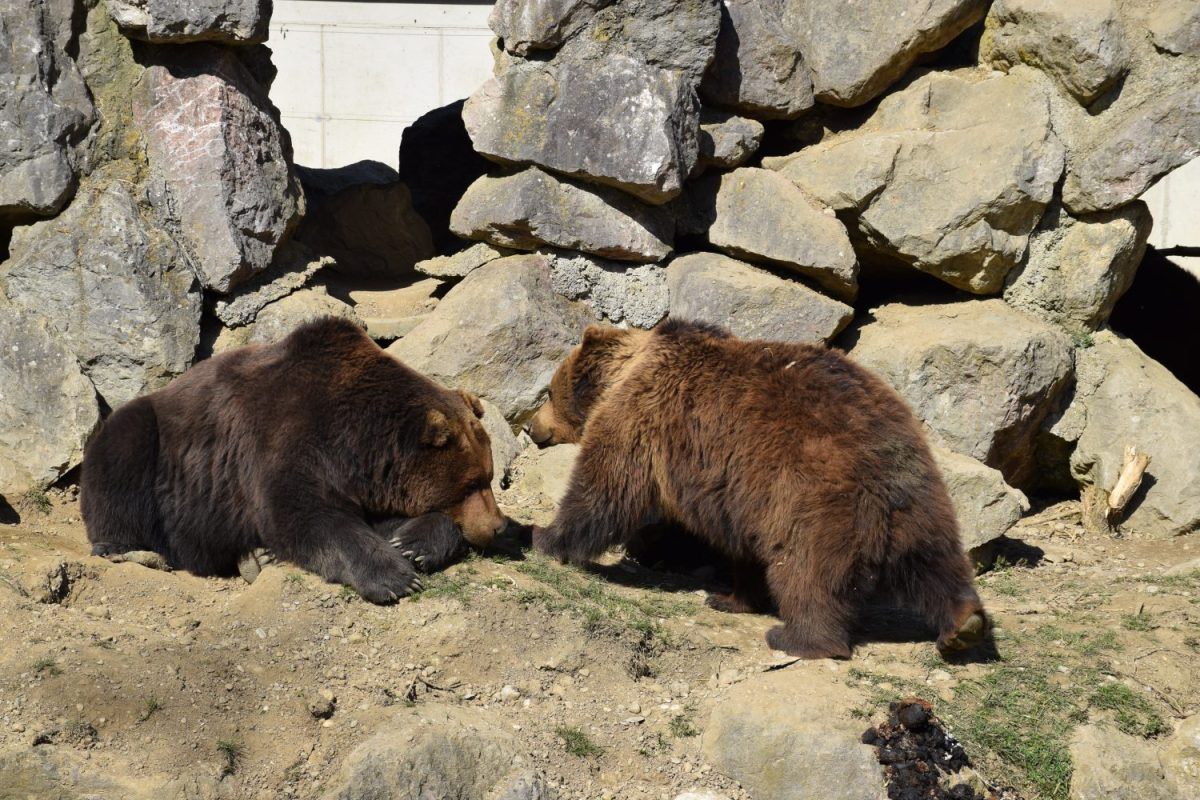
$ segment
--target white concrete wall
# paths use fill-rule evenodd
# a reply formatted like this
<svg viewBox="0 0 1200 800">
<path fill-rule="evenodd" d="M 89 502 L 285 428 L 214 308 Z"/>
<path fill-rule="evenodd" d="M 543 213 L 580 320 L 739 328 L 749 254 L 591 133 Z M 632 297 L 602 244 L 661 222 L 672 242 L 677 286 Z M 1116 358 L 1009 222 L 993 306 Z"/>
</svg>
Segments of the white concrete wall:
<svg viewBox="0 0 1200 800">
<path fill-rule="evenodd" d="M 343 2 L 339 0 L 275 0 L 269 42 L 279 74 L 270 93 L 293 140 L 296 162 L 304 166 L 335 167 L 368 158 L 396 167 L 402 129 L 425 112 L 467 96 L 492 75 L 491 33 L 486 24 L 491 2 L 425 3 L 403 2 Z"/>
<path fill-rule="evenodd" d="M 1166 176 L 1142 196 L 1155 220 L 1149 243 L 1156 248 L 1180 246 L 1200 247 L 1200 157 Z M 1200 258 L 1185 258 L 1172 256 L 1173 260 L 1200 278 Z"/>
</svg>

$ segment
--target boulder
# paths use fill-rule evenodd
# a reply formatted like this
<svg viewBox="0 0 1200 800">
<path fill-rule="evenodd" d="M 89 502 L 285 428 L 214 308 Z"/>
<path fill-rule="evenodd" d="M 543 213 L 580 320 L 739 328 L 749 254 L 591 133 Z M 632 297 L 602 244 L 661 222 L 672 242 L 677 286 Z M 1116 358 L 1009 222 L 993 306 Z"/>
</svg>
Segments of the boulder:
<svg viewBox="0 0 1200 800">
<path fill-rule="evenodd" d="M 108 0 L 107 5 L 110 15 L 127 35 L 153 43 L 180 43 L 202 41 L 212 41 L 227 44 L 258 43 L 266 41 L 272 8 L 272 0 Z"/>
<path fill-rule="evenodd" d="M 0 49 L 0 126 L 5 144 L 0 150 L 0 223 L 53 215 L 62 208 L 77 187 L 74 146 L 85 137 L 95 118 L 95 110 L 79 70 L 69 53 L 76 45 L 76 26 L 82 21 L 83 7 L 72 0 L 46 0 L 36 3 L 7 3 L 3 12 L 3 45 Z"/>
<path fill-rule="evenodd" d="M 1030 507 L 1024 494 L 1008 485 L 999 471 L 991 468 L 973 458 L 934 446 L 933 454 L 954 506 L 960 530 L 964 550 L 973 555 L 977 563 L 984 559 L 981 551 L 990 543 L 1008 531 Z"/>
<path fill-rule="evenodd" d="M 700 119 L 699 154 L 696 172 L 710 167 L 729 169 L 742 165 L 757 151 L 765 131 L 764 126 L 758 121 L 715 109 L 702 109 Z"/>
<path fill-rule="evenodd" d="M 567 490 L 571 474 L 580 448 L 578 444 L 561 444 L 542 449 L 530 443 L 510 465 L 508 484 L 503 493 L 498 496 L 498 502 L 514 520 L 527 524 L 547 525 L 553 520 L 559 505 Z"/>
<path fill-rule="evenodd" d="M 146 216 L 121 171 L 106 170 L 93 174 L 66 211 L 56 219 L 17 229 L 12 238 L 10 260 L 0 267 L 0 290 L 16 305 L 43 315 L 78 361 L 107 405 L 113 409 L 140 395 L 161 388 L 191 365 L 200 336 L 201 295 L 195 276 L 175 242 Z"/>
<path fill-rule="evenodd" d="M 1193 714 L 1182 721 L 1176 731 L 1166 742 L 1160 757 L 1169 781 L 1173 781 L 1177 785 L 1181 797 L 1193 797 L 1200 796 L 1200 714 Z"/>
<path fill-rule="evenodd" d="M 268 344 L 280 341 L 303 323 L 325 316 L 334 316 L 353 321 L 361 327 L 366 327 L 349 304 L 329 295 L 325 286 L 313 286 L 300 289 L 263 307 L 257 314 L 254 322 L 248 326 L 221 330 L 213 346 L 214 354 L 249 344 Z"/>
<path fill-rule="evenodd" d="M 794 118 L 814 105 L 812 75 L 805 63 L 799 36 L 782 24 L 784 0 L 723 0 L 722 17 L 715 55 L 698 89 L 706 102 L 761 119 Z"/>
<path fill-rule="evenodd" d="M 600 187 L 588 187 L 554 176 L 534 167 L 516 174 L 502 177 L 482 177 L 469 188 L 452 215 L 451 229 L 464 238 L 486 241 L 497 246 L 530 251 L 548 245 L 564 249 L 572 249 L 616 260 L 650 262 L 661 260 L 671 253 L 673 238 L 673 220 L 664 210 L 644 205 L 617 191 Z"/>
<path fill-rule="evenodd" d="M 734 687 L 715 705 L 702 738 L 704 759 L 742 784 L 752 796 L 777 800 L 807 800 L 818 797 L 824 800 L 880 800 L 886 796 L 884 774 L 872 748 L 861 743 L 862 723 L 837 716 L 820 692 L 815 692 L 804 673 L 778 672 L 756 676 Z"/>
<path fill-rule="evenodd" d="M 1062 192 L 1062 202 L 1073 215 L 1112 209 L 1128 203 L 1140 195 L 1162 176 L 1200 155 L 1200 82 L 1194 81 L 1194 73 L 1190 79 L 1179 78 L 1174 84 L 1167 82 L 1128 101 L 1116 104 L 1099 117 L 1079 119 L 1071 145 Z"/>
<path fill-rule="evenodd" d="M 1200 55 L 1200 6 L 1190 0 L 1163 0 L 1152 5 L 1146 21 L 1155 45 L 1160 49 L 1179 55 Z"/>
<path fill-rule="evenodd" d="M 652 66 L 633 56 L 617 53 L 598 59 L 559 58 L 552 62 L 518 62 L 502 74 L 486 82 L 466 103 L 462 116 L 476 151 L 502 164 L 535 164 L 557 172 L 622 189 L 649 203 L 660 204 L 678 195 L 697 158 L 698 105 L 693 89 L 679 72 Z"/>
<path fill-rule="evenodd" d="M 1069 793 L 1070 800 L 1178 800 L 1187 795 L 1179 795 L 1167 780 L 1154 743 L 1140 738 L 1096 725 L 1084 725 L 1075 730 L 1070 743 L 1072 771 Z"/>
<path fill-rule="evenodd" d="M 1093 331 L 1106 322 L 1116 303 L 1130 286 L 1143 256 L 1152 221 L 1148 208 L 1140 200 L 1114 211 L 1096 213 L 1077 219 L 1058 208 L 1048 212 L 1032 235 L 1025 263 L 1009 275 L 1003 298 L 1012 306 L 1065 328 L 1073 333 Z"/>
<path fill-rule="evenodd" d="M 709 241 L 724 252 L 737 257 L 779 265 L 810 278 L 839 298 L 852 299 L 856 293 L 858 265 L 844 226 L 829 210 L 814 201 L 783 176 L 768 170 L 752 168 L 740 168 L 721 176 L 714 202 L 713 221 L 708 230 Z"/>
<path fill-rule="evenodd" d="M 289 237 L 304 211 L 303 195 L 292 165 L 291 142 L 266 94 L 232 50 L 201 43 L 193 47 L 170 49 L 170 64 L 154 64 L 145 71 L 134 91 L 134 119 L 145 138 L 152 175 L 158 189 L 151 195 L 155 206 L 185 247 L 205 287 L 223 293 L 271 264 L 276 248 Z"/>
<path fill-rule="evenodd" d="M 259 311 L 268 304 L 280 299 L 305 286 L 318 271 L 333 264 L 333 258 L 318 256 L 305 246 L 295 241 L 289 241 L 278 249 L 270 267 L 234 289 L 230 294 L 215 298 L 214 313 L 226 327 L 238 327 L 253 323 Z"/>
<path fill-rule="evenodd" d="M 876 97 L 904 74 L 920 55 L 938 50 L 985 15 L 988 5 L 987 0 L 932 0 L 915 7 L 905 0 L 845 3 L 838 0 L 784 0 L 783 27 L 793 33 L 812 75 L 813 90 L 817 100 L 836 106 L 859 106 Z"/>
<path fill-rule="evenodd" d="M 166 796 L 102 774 L 84 758 L 75 754 L 70 746 L 41 745 L 34 747 L 21 745 L 0 751 L 0 782 L 5 800 L 21 798 L 52 798 L 56 800 L 145 800 L 149 798 Z M 156 787 L 160 792 L 167 787 Z"/>
<path fill-rule="evenodd" d="M 488 19 L 489 25 L 506 51 L 523 57 L 528 56 L 531 51 L 555 49 L 586 25 L 598 9 L 609 5 L 615 0 L 499 0 L 493 7 Z"/>
<path fill-rule="evenodd" d="M 1108 330 L 1095 333 L 1093 345 L 1076 351 L 1077 383 L 1072 404 L 1052 428 L 1050 433 L 1075 446 L 1070 459 L 1071 471 L 1081 486 L 1111 491 L 1122 467 L 1125 448 L 1131 446 L 1152 456 L 1140 488 L 1125 510 L 1122 527 L 1137 534 L 1160 538 L 1200 531 L 1200 496 L 1194 490 L 1200 480 L 1200 399 L 1159 364 L 1143 354 L 1136 345 Z"/>
<path fill-rule="evenodd" d="M 553 284 L 555 291 L 569 299 L 583 301 L 601 320 L 646 329 L 651 328 L 666 316 L 668 309 L 667 277 L 664 269 L 657 265 L 632 266 L 583 255 L 564 255 L 552 257 Z"/>
<path fill-rule="evenodd" d="M 392 279 L 411 276 L 416 262 L 432 257 L 435 253 L 431 232 L 425 221 L 413 208 L 410 192 L 392 168 L 382 163 L 368 160 L 335 169 L 296 168 L 307 201 L 305 214 L 294 237 L 320 255 L 334 258 L 333 271 L 357 277 Z"/>
<path fill-rule="evenodd" d="M 494 472 L 492 486 L 494 493 L 498 495 L 504 486 L 508 485 L 510 467 L 521 452 L 532 443 L 526 434 L 515 435 L 510 425 L 499 408 L 489 401 L 481 400 L 485 413 L 481 421 L 490 439 Z"/>
<path fill-rule="evenodd" d="M 674 259 L 666 269 L 671 317 L 707 322 L 727 328 L 741 338 L 827 344 L 853 319 L 853 308 L 810 289 L 799 282 L 777 276 L 765 270 L 719 254 L 693 253 Z"/>
<path fill-rule="evenodd" d="M 451 212 L 469 186 L 491 168 L 492 163 L 475 152 L 462 118 L 464 99 L 427 112 L 402 131 L 399 152 L 399 179 L 410 189 L 413 207 L 429 226 L 436 247 L 442 254 L 456 249 L 461 243 L 448 231 Z"/>
<path fill-rule="evenodd" d="M 491 261 L 514 254 L 512 250 L 495 247 L 485 242 L 478 242 L 450 255 L 439 256 L 415 263 L 416 272 L 438 278 L 463 278 L 472 271 Z"/>
<path fill-rule="evenodd" d="M 998 299 L 922 306 L 887 305 L 872 311 L 872 319 L 856 331 L 849 353 L 856 360 L 877 372 L 903 396 L 932 434 L 936 443 L 1001 471 L 1006 482 L 1021 489 L 1036 476 L 1033 443 L 1040 426 L 1068 383 L 1073 371 L 1071 343 L 1065 333 L 1014 310 Z"/>
<path fill-rule="evenodd" d="M 790 157 L 764 159 L 764 166 L 777 170 L 825 204 L 849 212 L 860 252 L 916 267 L 958 288 L 978 294 L 999 293 L 1009 270 L 1022 260 L 1032 230 L 1051 199 L 1063 166 L 1063 149 L 1052 130 L 1047 79 L 1029 68 L 1019 67 L 1007 75 L 985 75 L 972 71 L 928 74 L 884 100 L 861 128 L 835 135 Z"/>
<path fill-rule="evenodd" d="M 387 350 L 413 368 L 450 387 L 465 388 L 494 403 L 509 421 L 517 424 L 528 418 L 539 404 L 553 374 L 564 357 L 579 342 L 587 325 L 596 321 L 584 306 L 568 301 L 554 291 L 550 259 L 542 255 L 523 255 L 496 260 L 474 271 L 448 292 L 429 317 Z"/>
<path fill-rule="evenodd" d="M 1050 75 L 1081 103 L 1087 105 L 1122 78 L 1129 68 L 1129 54 L 1116 0 L 1000 0 L 992 6 L 987 19 L 988 33 L 981 45 L 980 60 L 1005 71 L 1017 63 L 1025 63 Z"/>
<path fill-rule="evenodd" d="M 399 712 L 371 737 L 355 748 L 345 760 L 334 788 L 323 796 L 328 800 L 371 800 L 375 798 L 454 798 L 458 800 L 488 800 L 495 796 L 504 796 L 514 784 L 529 781 L 528 759 L 517 747 L 517 738 L 489 714 L 479 709 L 430 704 L 420 708 Z"/>
<path fill-rule="evenodd" d="M 33 312 L 9 307 L 0 299 L 0 495 L 11 504 L 31 489 L 45 488 L 81 462 L 85 443 L 100 419 L 95 388 L 80 369 L 75 357 L 62 343 L 60 337 L 41 316 Z"/>
</svg>

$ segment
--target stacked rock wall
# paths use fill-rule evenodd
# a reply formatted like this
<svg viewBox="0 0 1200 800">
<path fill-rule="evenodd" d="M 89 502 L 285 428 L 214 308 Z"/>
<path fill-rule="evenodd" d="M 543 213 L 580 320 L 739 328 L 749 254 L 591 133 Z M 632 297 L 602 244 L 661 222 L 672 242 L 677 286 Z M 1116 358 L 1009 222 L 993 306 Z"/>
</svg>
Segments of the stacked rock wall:
<svg viewBox="0 0 1200 800">
<path fill-rule="evenodd" d="M 492 12 L 494 76 L 461 105 L 431 113 L 405 135 L 399 168 L 366 163 L 339 170 L 297 170 L 267 91 L 275 74 L 263 42 L 270 0 L 40 0 L 4 8 L 0 60 L 0 128 L 14 132 L 0 164 L 0 277 L 0 497 L 46 486 L 78 464 L 82 444 L 104 410 L 164 384 L 199 357 L 239 344 L 276 339 L 307 317 L 331 313 L 356 320 L 411 365 L 490 400 L 498 452 L 517 454 L 520 440 L 510 435 L 541 401 L 555 366 L 592 321 L 649 328 L 671 313 L 728 326 L 740 336 L 834 344 L 885 376 L 925 420 L 972 546 L 991 540 L 1020 516 L 1027 490 L 1083 491 L 1102 502 L 1130 445 L 1153 457 L 1145 481 L 1124 515 L 1128 530 L 1162 537 L 1200 529 L 1200 496 L 1194 490 L 1200 403 L 1195 394 L 1105 324 L 1141 261 L 1152 222 L 1139 194 L 1200 152 L 1200 12 L 1192 0 L 933 0 L 919 9 L 902 2 L 847 3 L 830 0 L 498 0 Z M 474 152 L 456 154 L 466 133 Z"/>
</svg>

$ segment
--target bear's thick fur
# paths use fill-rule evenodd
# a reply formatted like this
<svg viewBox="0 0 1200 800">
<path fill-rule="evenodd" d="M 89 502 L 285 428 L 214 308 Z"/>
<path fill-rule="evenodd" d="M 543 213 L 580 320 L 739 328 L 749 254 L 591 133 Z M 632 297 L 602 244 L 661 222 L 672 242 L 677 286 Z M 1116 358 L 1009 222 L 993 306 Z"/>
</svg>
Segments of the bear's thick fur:
<svg viewBox="0 0 1200 800">
<path fill-rule="evenodd" d="M 732 559 L 734 594 L 709 598 L 712 606 L 729 611 L 758 611 L 776 607 L 784 623 L 767 633 L 771 647 L 804 657 L 850 657 L 851 630 L 863 601 L 886 594 L 921 614 L 939 632 L 938 645 L 943 654 L 977 644 L 991 626 L 972 584 L 973 569 L 962 549 L 952 504 L 913 414 L 893 389 L 839 352 L 802 344 L 739 340 L 720 328 L 670 319 L 650 332 L 592 326 L 552 379 L 549 398 L 532 420 L 529 432 L 539 444 L 580 441 L 581 449 L 557 517 L 548 529 L 534 531 L 534 546 L 565 561 L 586 562 L 613 544 L 629 542 L 645 524 L 661 520 L 678 523 Z"/>
<path fill-rule="evenodd" d="M 88 446 L 83 464 L 81 508 L 94 554 L 115 557 L 132 550 L 154 550 L 172 565 L 202 575 L 235 573 L 239 557 L 260 547 L 334 582 L 348 584 L 367 600 L 386 603 L 421 587 L 411 558 L 431 570 L 455 554 L 459 532 L 475 545 L 486 545 L 505 522 L 491 493 L 492 461 L 489 439 L 479 420 L 484 410 L 475 396 L 441 387 L 388 355 L 352 323 L 327 317 L 304 325 L 276 344 L 244 347 L 201 362 L 164 389 L 130 402 L 114 412 Z"/>
</svg>

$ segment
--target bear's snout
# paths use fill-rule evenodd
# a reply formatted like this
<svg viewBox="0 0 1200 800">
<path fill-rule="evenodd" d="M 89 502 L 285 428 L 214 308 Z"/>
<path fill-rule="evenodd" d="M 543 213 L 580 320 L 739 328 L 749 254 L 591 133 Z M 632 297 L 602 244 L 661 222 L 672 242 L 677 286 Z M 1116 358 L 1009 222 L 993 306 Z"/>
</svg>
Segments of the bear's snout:
<svg viewBox="0 0 1200 800">
<path fill-rule="evenodd" d="M 544 447 L 577 441 L 578 437 L 571 427 L 560 420 L 553 404 L 548 400 L 540 406 L 524 429 L 534 443 L 540 447 Z"/>
<path fill-rule="evenodd" d="M 507 525 L 507 520 L 497 506 L 492 490 L 489 486 L 467 496 L 459 508 L 457 515 L 451 515 L 459 525 L 467 541 L 477 547 L 486 547 Z"/>
</svg>

